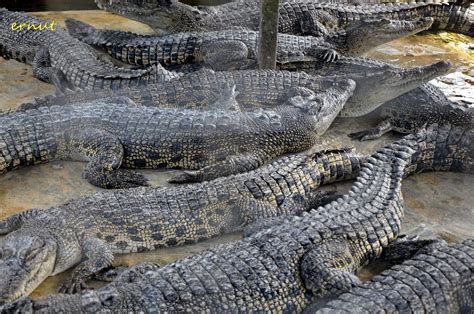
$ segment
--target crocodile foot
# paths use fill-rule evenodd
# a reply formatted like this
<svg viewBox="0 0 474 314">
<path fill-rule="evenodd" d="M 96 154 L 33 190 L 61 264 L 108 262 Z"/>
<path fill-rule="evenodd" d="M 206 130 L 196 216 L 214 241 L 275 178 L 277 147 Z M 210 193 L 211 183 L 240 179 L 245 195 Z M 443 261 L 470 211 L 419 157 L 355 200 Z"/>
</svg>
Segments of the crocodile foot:
<svg viewBox="0 0 474 314">
<path fill-rule="evenodd" d="M 58 293 L 68 294 L 72 294 L 79 293 L 84 290 L 89 288 L 88 287 L 82 279 L 72 278 L 71 278 L 62 284 L 58 290 Z"/>
<path fill-rule="evenodd" d="M 358 131 L 360 132 L 355 132 L 348 134 L 349 137 L 353 139 L 357 139 L 361 141 L 367 141 L 375 139 L 380 137 L 380 136 L 376 129 L 367 129 L 369 130 Z"/>
<path fill-rule="evenodd" d="M 322 51 L 319 56 L 323 61 L 330 63 L 334 62 L 338 60 L 339 60 L 339 54 L 336 50 L 332 49 L 328 49 L 323 51 Z"/>
<path fill-rule="evenodd" d="M 201 172 L 199 171 L 184 171 L 184 172 L 174 176 L 169 179 L 168 180 L 169 183 L 186 183 L 197 182 L 201 182 L 202 180 L 200 177 Z"/>
<path fill-rule="evenodd" d="M 354 139 L 359 139 L 360 141 L 364 141 L 373 140 L 379 138 L 384 134 L 392 130 L 393 126 L 391 120 L 387 119 L 378 124 L 375 128 L 373 128 L 361 131 L 348 134 L 348 136 Z"/>
<path fill-rule="evenodd" d="M 111 189 L 130 188 L 149 185 L 147 180 L 145 176 L 137 172 L 128 170 L 119 169 L 111 172 L 104 171 L 92 173 L 85 173 L 84 176 L 91 184 L 104 188 Z"/>
<path fill-rule="evenodd" d="M 125 266 L 114 266 L 116 267 L 111 267 L 103 271 L 93 275 L 91 279 L 104 282 L 113 282 L 118 277 L 124 273 L 125 271 L 129 269 L 129 267 Z"/>
</svg>

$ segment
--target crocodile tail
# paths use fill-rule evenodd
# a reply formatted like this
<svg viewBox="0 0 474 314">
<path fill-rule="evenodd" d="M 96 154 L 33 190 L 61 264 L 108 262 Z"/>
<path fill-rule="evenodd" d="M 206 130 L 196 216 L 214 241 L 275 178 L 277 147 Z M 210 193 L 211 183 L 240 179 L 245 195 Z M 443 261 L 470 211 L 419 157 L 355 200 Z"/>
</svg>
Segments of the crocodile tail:
<svg viewBox="0 0 474 314">
<path fill-rule="evenodd" d="M 69 18 L 65 20 L 66 27 L 70 35 L 81 41 L 93 46 L 105 47 L 108 44 L 114 43 L 118 45 L 122 43 L 133 40 L 141 36 L 134 33 L 122 31 L 108 30 L 98 29 L 90 25 L 85 23 L 78 20 Z"/>
<path fill-rule="evenodd" d="M 107 41 L 102 32 L 99 30 L 87 24 L 75 19 L 67 18 L 65 22 L 67 29 L 70 35 L 88 44 L 96 46 L 97 45 L 106 45 Z"/>
<path fill-rule="evenodd" d="M 446 171 L 474 173 L 474 128 L 454 126 L 447 124 L 440 125 L 436 124 L 432 124 L 422 129 L 416 134 L 410 135 L 401 140 L 399 144 L 405 144 L 416 151 L 410 155 L 404 170 L 405 177 L 411 174 L 430 171 Z"/>
<path fill-rule="evenodd" d="M 463 4 L 459 5 L 455 4 L 451 4 L 449 5 L 442 5 L 438 6 L 438 11 L 435 17 L 435 20 L 432 27 L 434 29 L 441 29 L 455 32 L 460 33 L 471 36 L 474 36 L 474 4 Z"/>
</svg>

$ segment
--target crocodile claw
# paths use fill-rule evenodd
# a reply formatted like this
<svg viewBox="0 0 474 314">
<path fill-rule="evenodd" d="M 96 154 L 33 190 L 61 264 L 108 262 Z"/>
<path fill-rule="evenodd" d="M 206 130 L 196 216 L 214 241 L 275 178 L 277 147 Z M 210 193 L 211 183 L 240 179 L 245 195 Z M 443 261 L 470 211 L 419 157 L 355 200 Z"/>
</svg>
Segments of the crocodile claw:
<svg viewBox="0 0 474 314">
<path fill-rule="evenodd" d="M 109 189 L 130 188 L 149 185 L 147 178 L 142 174 L 134 171 L 119 169 L 111 172 L 85 172 L 84 177 L 92 184 L 100 187 Z"/>
<path fill-rule="evenodd" d="M 168 180 L 169 183 L 184 183 L 197 182 L 201 182 L 200 176 L 200 172 L 198 171 L 185 171 L 182 173 L 174 176 L 169 179 Z"/>
<path fill-rule="evenodd" d="M 127 170 L 120 170 L 116 171 L 116 187 L 114 188 L 126 188 L 142 186 L 147 186 L 149 185 L 148 180 L 143 174 L 133 171 Z"/>
<path fill-rule="evenodd" d="M 370 129 L 371 130 L 366 130 L 357 132 L 349 133 L 348 136 L 353 139 L 357 139 L 361 141 L 366 141 L 374 139 L 380 137 L 373 134 L 374 132 Z"/>
<path fill-rule="evenodd" d="M 58 290 L 58 293 L 68 294 L 72 294 L 79 293 L 84 290 L 88 288 L 84 281 L 80 279 L 72 278 L 62 284 Z"/>
<path fill-rule="evenodd" d="M 320 53 L 320 58 L 326 62 L 331 63 L 336 61 L 339 60 L 339 54 L 336 50 L 332 49 L 326 49 Z"/>
</svg>

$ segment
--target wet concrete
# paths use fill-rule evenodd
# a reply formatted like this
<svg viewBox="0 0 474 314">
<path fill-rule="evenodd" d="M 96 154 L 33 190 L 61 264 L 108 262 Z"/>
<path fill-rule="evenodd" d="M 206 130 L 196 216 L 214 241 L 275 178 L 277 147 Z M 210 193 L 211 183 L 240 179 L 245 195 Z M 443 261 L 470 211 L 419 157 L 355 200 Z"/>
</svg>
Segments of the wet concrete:
<svg viewBox="0 0 474 314">
<path fill-rule="evenodd" d="M 474 236 L 473 226 L 474 176 L 451 173 L 427 173 L 410 177 L 403 182 L 403 193 L 406 203 L 406 222 L 403 230 L 413 233 L 420 233 L 424 236 L 434 236 L 452 241 Z M 0 176 L 0 219 L 29 208 L 43 208 L 60 204 L 69 199 L 91 194 L 99 190 L 80 177 L 84 163 L 59 161 L 18 170 Z M 453 98 L 459 91 L 459 86 L 463 86 L 463 94 L 472 93 L 474 78 L 474 39 L 465 36 L 443 33 L 413 36 L 384 45 L 371 52 L 368 56 L 398 64 L 412 66 L 431 63 L 440 60 L 451 60 L 455 65 L 455 70 L 464 74 L 461 80 L 457 74 L 451 84 L 449 78 L 443 83 L 453 90 Z M 54 93 L 54 88 L 33 78 L 30 66 L 13 61 L 7 61 L 0 59 L 0 109 L 14 108 L 19 104 L 37 97 Z M 355 119 L 339 119 L 333 124 L 319 144 L 313 149 L 324 149 L 346 147 L 354 147 L 362 153 L 370 154 L 376 149 L 400 137 L 399 135 L 390 134 L 377 141 L 361 142 L 353 141 L 345 135 L 351 131 L 361 130 L 374 126 L 378 119 L 371 117 L 363 117 Z M 195 253 L 219 243 L 224 243 L 240 238 L 240 234 L 236 233 L 205 241 L 197 244 L 145 253 L 124 255 L 117 258 L 116 265 L 131 265 L 139 261 L 152 261 L 165 264 L 187 255 Z M 66 16 L 80 19 L 95 26 L 149 33 L 148 26 L 100 11 L 72 12 L 41 13 L 36 15 L 55 19 L 61 24 Z M 69 275 L 70 271 L 48 279 L 32 294 L 35 298 L 55 292 L 59 284 Z M 148 170 L 142 172 L 148 177 L 153 187 L 167 185 L 166 180 L 177 171 L 165 170 Z M 345 191 L 351 186 L 349 182 L 324 188 Z M 380 268 L 373 268 L 360 273 L 361 278 L 368 278 Z"/>
</svg>

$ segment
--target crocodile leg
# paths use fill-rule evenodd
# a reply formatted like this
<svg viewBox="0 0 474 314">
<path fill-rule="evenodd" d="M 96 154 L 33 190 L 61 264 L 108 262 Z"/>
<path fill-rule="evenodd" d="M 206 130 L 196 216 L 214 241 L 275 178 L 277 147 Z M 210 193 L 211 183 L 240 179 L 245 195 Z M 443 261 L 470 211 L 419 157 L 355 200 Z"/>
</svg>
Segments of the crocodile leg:
<svg viewBox="0 0 474 314">
<path fill-rule="evenodd" d="M 160 265 L 155 263 L 147 262 L 143 262 L 132 267 L 116 267 L 109 270 L 105 272 L 94 275 L 94 279 L 109 282 L 127 282 L 129 283 L 142 280 L 146 273 L 150 271 L 155 271 L 162 267 Z"/>
<path fill-rule="evenodd" d="M 9 233 L 20 228 L 26 220 L 37 215 L 39 210 L 37 209 L 30 209 L 28 210 L 27 210 L 9 217 L 3 220 L 0 220 L 0 235 L 8 234 Z"/>
<path fill-rule="evenodd" d="M 343 196 L 333 191 L 311 191 L 305 195 L 295 194 L 285 199 L 285 201 L 279 206 L 278 211 L 286 214 L 279 214 L 277 217 L 263 218 L 258 219 L 251 223 L 247 224 L 247 226 L 243 228 L 243 237 L 245 238 L 276 225 L 281 224 L 295 215 L 300 215 L 304 212 L 308 211 L 313 208 L 317 208 L 333 201 Z"/>
<path fill-rule="evenodd" d="M 222 41 L 210 42 L 203 44 L 203 62 L 215 70 L 229 71 L 230 70 L 243 70 L 255 65 L 255 60 L 249 59 L 249 49 L 242 41 L 228 40 Z"/>
<path fill-rule="evenodd" d="M 33 72 L 34 76 L 40 80 L 48 83 L 52 82 L 53 73 L 53 69 L 51 66 L 50 54 L 47 48 L 43 47 L 38 50 L 34 57 L 32 67 L 33 65 Z"/>
<path fill-rule="evenodd" d="M 364 141 L 376 139 L 382 136 L 382 135 L 391 131 L 394 129 L 391 118 L 383 121 L 374 128 L 369 129 L 357 132 L 351 133 L 348 136 L 355 139 L 359 139 L 360 141 Z"/>
<path fill-rule="evenodd" d="M 301 13 L 301 18 L 299 21 L 301 31 L 301 35 L 314 36 L 316 37 L 327 36 L 329 32 L 328 31 L 324 23 L 320 22 L 323 20 L 329 22 L 333 19 L 328 13 L 324 12 L 318 12 L 318 13 L 306 11 Z"/>
<path fill-rule="evenodd" d="M 86 257 L 86 260 L 79 264 L 75 269 L 70 279 L 61 286 L 59 290 L 60 293 L 76 293 L 81 291 L 85 286 L 84 282 L 95 274 L 111 266 L 113 259 L 113 254 L 104 241 L 96 238 L 87 238 L 82 245 L 83 253 Z"/>
<path fill-rule="evenodd" d="M 213 180 L 218 177 L 223 177 L 250 171 L 256 169 L 265 163 L 266 159 L 265 157 L 257 153 L 248 153 L 246 154 L 234 155 L 228 157 L 224 160 L 211 165 L 207 166 L 195 171 L 186 171 L 169 179 L 168 182 L 173 183 L 200 182 Z"/>
<path fill-rule="evenodd" d="M 213 103 L 209 105 L 209 110 L 223 110 L 242 111 L 238 103 L 236 98 L 239 93 L 236 89 L 236 85 L 231 86 L 228 84 L 224 84 L 221 88 L 219 95 L 217 96 L 217 100 Z"/>
<path fill-rule="evenodd" d="M 347 240 L 330 239 L 323 244 L 312 249 L 303 256 L 300 267 L 301 275 L 306 288 L 312 291 L 314 295 L 321 296 L 336 296 L 360 284 L 360 280 L 354 275 L 348 271 L 339 268 L 343 265 L 354 265 L 358 263 L 354 262 L 348 262 L 357 256 L 351 249 Z"/>
<path fill-rule="evenodd" d="M 112 266 L 108 268 L 103 270 L 98 273 L 91 275 L 91 279 L 104 282 L 112 282 L 122 275 L 125 271 L 129 269 L 129 267 L 127 266 Z"/>
<path fill-rule="evenodd" d="M 407 260 L 412 259 L 415 255 L 424 253 L 424 252 L 432 250 L 437 246 L 441 246 L 446 243 L 441 240 L 436 239 L 420 240 L 406 240 L 402 238 L 389 244 L 383 251 L 382 258 L 388 262 L 395 264 L 400 264 Z"/>
<path fill-rule="evenodd" d="M 86 129 L 82 130 L 70 130 L 64 134 L 66 146 L 69 150 L 69 154 L 75 157 L 79 156 L 78 160 L 85 159 L 89 161 L 83 175 L 91 184 L 105 188 L 127 188 L 139 186 L 148 184 L 146 178 L 142 175 L 134 171 L 119 169 L 122 162 L 123 154 L 123 147 L 118 138 L 108 132 L 98 129 Z"/>
</svg>

